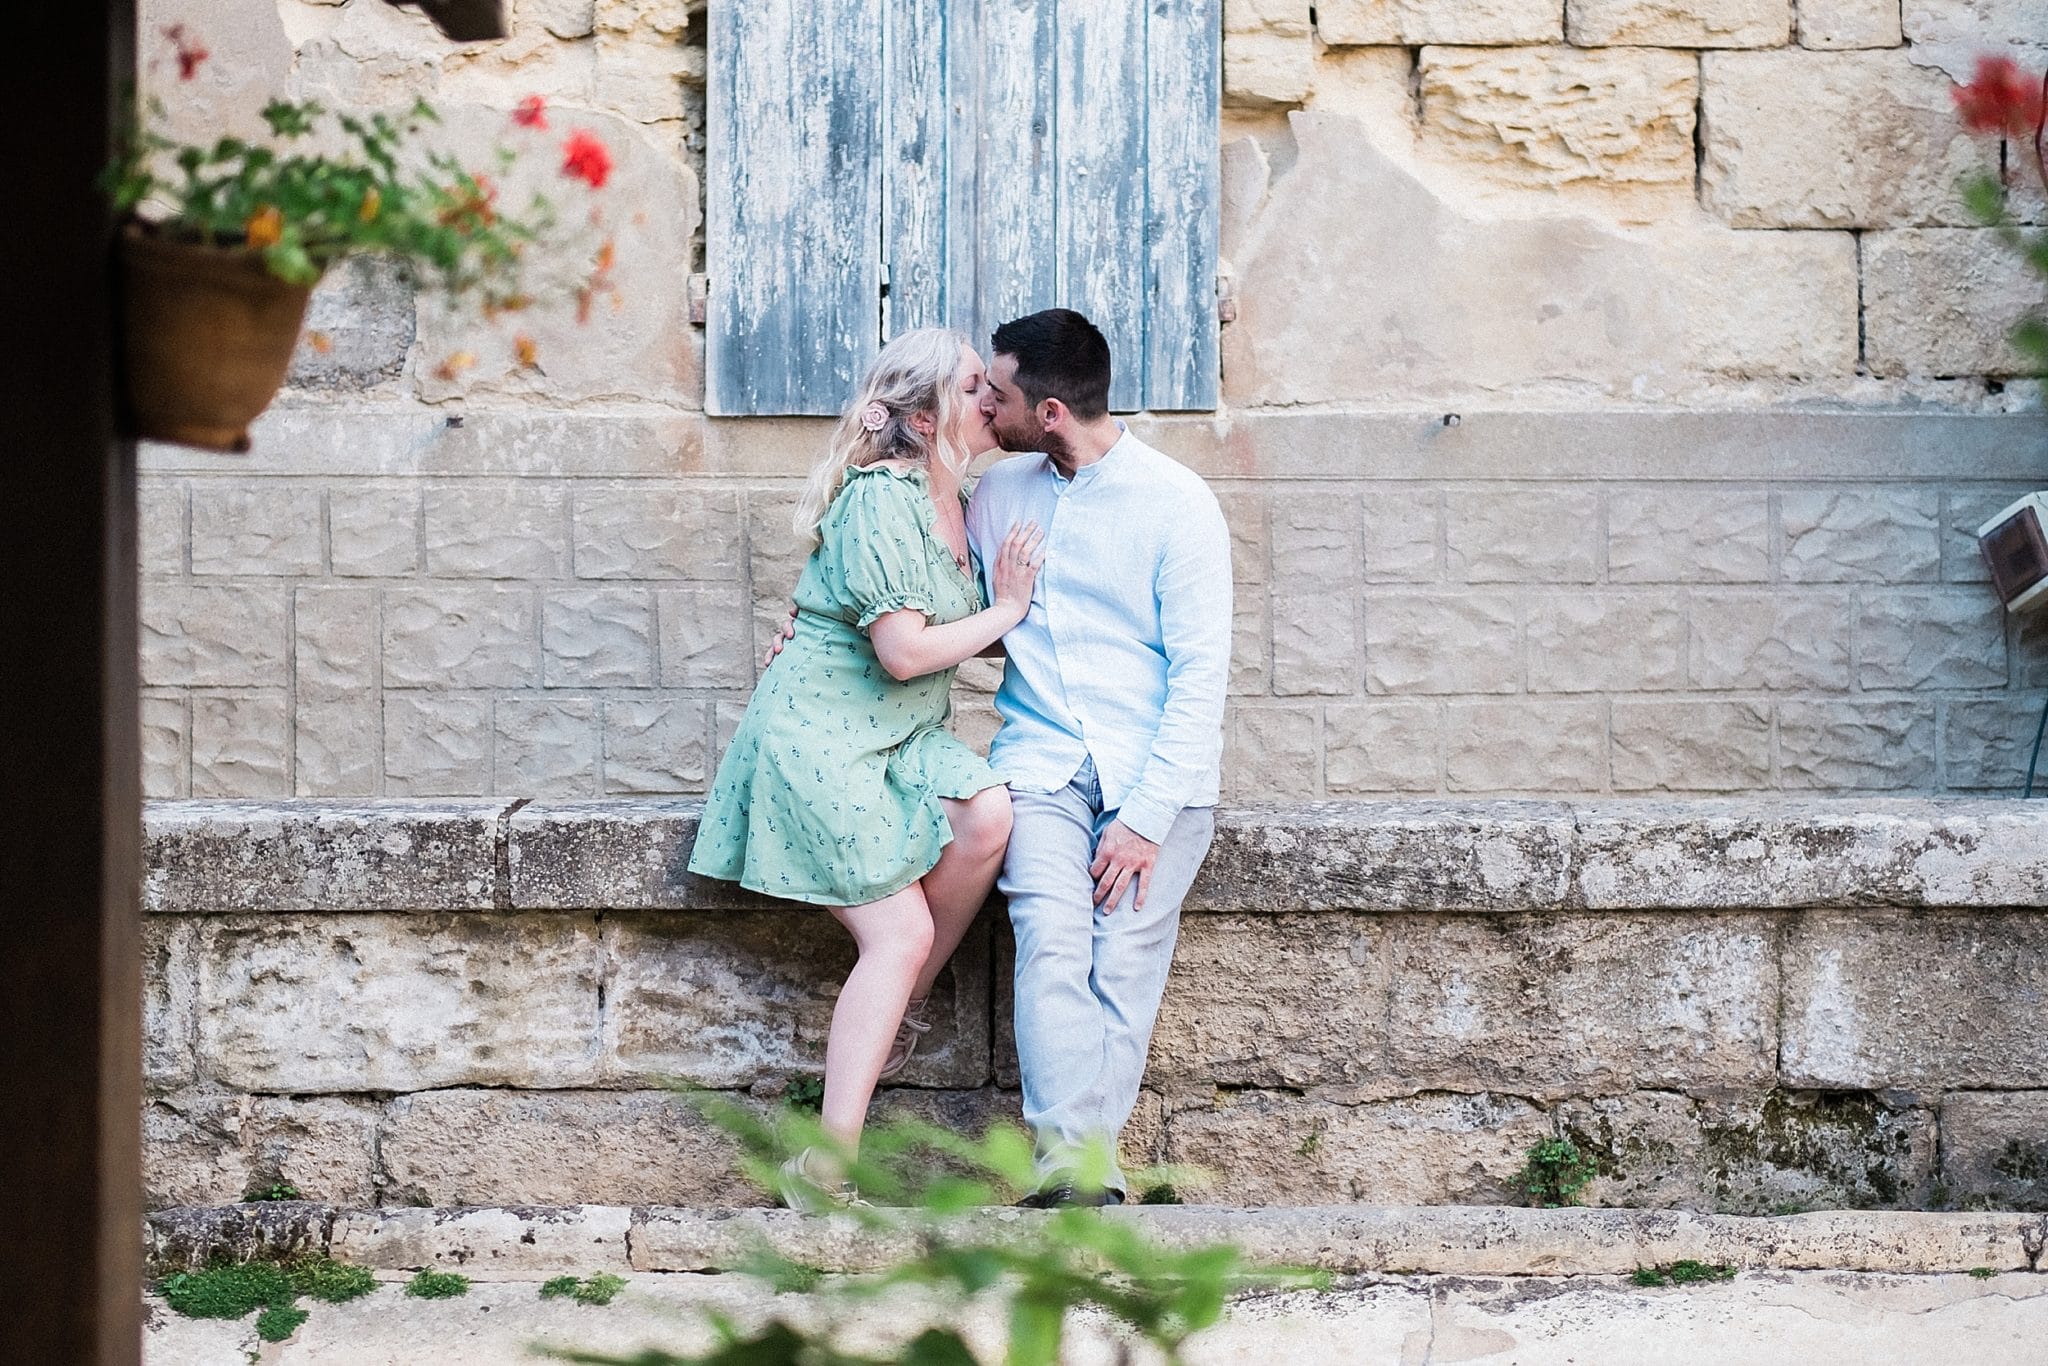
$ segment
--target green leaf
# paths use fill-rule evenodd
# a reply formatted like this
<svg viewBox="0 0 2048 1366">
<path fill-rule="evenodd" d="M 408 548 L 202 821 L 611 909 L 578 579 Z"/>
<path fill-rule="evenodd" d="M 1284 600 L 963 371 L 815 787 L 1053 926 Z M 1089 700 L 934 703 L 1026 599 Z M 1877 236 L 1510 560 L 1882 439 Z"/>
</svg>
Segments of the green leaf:
<svg viewBox="0 0 2048 1366">
<path fill-rule="evenodd" d="M 959 1335 L 952 1331 L 929 1329 L 908 1343 L 899 1360 L 900 1366 L 978 1366 L 977 1360 Z"/>
<path fill-rule="evenodd" d="M 1020 1292 L 1012 1301 L 1009 1318 L 1010 1336 L 1006 1366 L 1053 1366 L 1057 1362 L 1066 1310 L 1063 1304 L 1039 1299 L 1027 1292 Z"/>
</svg>

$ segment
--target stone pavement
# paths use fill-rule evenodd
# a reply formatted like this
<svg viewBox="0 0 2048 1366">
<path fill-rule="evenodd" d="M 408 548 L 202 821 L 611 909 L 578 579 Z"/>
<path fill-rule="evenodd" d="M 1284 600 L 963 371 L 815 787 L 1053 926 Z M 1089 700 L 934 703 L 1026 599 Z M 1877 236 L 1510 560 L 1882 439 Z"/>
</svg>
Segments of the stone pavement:
<svg viewBox="0 0 2048 1366">
<path fill-rule="evenodd" d="M 1187 1353 L 1194 1366 L 1312 1362 L 1319 1366 L 1424 1366 L 1468 1362 L 1512 1366 L 1684 1363 L 1688 1366 L 1935 1366 L 2048 1361 L 2048 1277 L 2023 1272 L 1993 1276 L 1764 1271 L 1743 1273 L 1732 1283 L 1641 1290 L 1619 1276 L 1350 1278 L 1327 1294 L 1292 1294 L 1242 1300 Z M 614 1303 L 602 1309 L 537 1298 L 538 1280 L 478 1282 L 463 1299 L 410 1300 L 392 1283 L 347 1306 L 309 1305 L 311 1316 L 288 1343 L 259 1343 L 251 1318 L 235 1324 L 181 1319 L 151 1299 L 144 1366 L 531 1366 L 535 1343 L 623 1354 L 654 1346 L 680 1352 L 708 1345 L 698 1309 L 712 1306 L 748 1319 L 789 1309 L 756 1283 L 736 1275 L 636 1274 Z M 870 1350 L 904 1339 L 918 1320 L 918 1304 L 895 1299 L 870 1306 L 855 1332 Z M 1076 1366 L 1115 1362 L 1114 1340 L 1092 1322 L 1073 1335 L 1066 1360 Z M 999 1321 L 985 1312 L 970 1325 L 985 1360 L 998 1360 Z"/>
<path fill-rule="evenodd" d="M 1631 1210 L 1473 1208 L 1242 1209 L 1167 1207 L 1117 1211 L 1163 1244 L 1186 1247 L 1230 1240 L 1260 1264 L 1320 1267 L 1335 1277 L 1329 1292 L 1246 1295 L 1189 1350 L 1197 1366 L 1299 1362 L 1429 1366 L 1460 1361 L 1516 1366 L 1660 1363 L 1830 1365 L 2048 1362 L 2048 1277 L 2038 1273 L 2047 1220 L 2025 1213 L 1832 1212 L 1764 1219 Z M 592 1207 L 346 1211 L 302 1205 L 163 1212 L 150 1218 L 150 1263 L 157 1274 L 220 1256 L 317 1250 L 374 1268 L 387 1285 L 348 1306 L 303 1303 L 312 1316 L 286 1344 L 260 1344 L 253 1324 L 186 1321 L 150 1299 L 146 1366 L 485 1366 L 536 1361 L 535 1343 L 617 1353 L 707 1346 L 702 1309 L 721 1309 L 746 1324 L 776 1313 L 802 1319 L 818 1313 L 816 1303 L 775 1295 L 748 1277 L 716 1272 L 759 1244 L 832 1274 L 888 1265 L 891 1245 L 845 1218 L 809 1219 L 779 1211 Z M 866 1303 L 845 1345 L 881 1352 L 933 1319 L 937 1305 L 909 1292 Z M 558 1273 L 626 1275 L 628 1288 L 603 1309 L 538 1298 L 539 1283 Z M 1632 1268 L 1690 1258 L 1739 1268 L 1732 1282 L 1642 1289 L 1629 1281 Z M 417 1268 L 460 1270 L 475 1280 L 467 1297 L 439 1302 L 406 1298 L 398 1286 Z M 1116 1340 L 1098 1320 L 1078 1323 L 1066 1359 L 1077 1366 L 1118 1361 Z M 1000 1359 L 1001 1312 L 985 1308 L 963 1324 L 986 1360 Z M 973 1216 L 981 1236 L 997 1237 L 1042 1216 L 1002 1208 Z"/>
</svg>

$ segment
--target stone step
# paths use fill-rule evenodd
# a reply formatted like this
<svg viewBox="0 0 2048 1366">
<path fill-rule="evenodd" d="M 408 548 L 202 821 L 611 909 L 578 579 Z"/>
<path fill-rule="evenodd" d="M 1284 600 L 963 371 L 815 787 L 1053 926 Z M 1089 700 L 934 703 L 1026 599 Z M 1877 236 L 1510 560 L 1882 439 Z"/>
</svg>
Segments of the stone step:
<svg viewBox="0 0 2048 1366">
<path fill-rule="evenodd" d="M 1608 1276 L 1686 1259 L 1749 1270 L 1887 1273 L 2040 1272 L 2048 1215 L 2013 1212 L 1834 1211 L 1770 1217 L 1708 1215 L 1662 1210 L 1445 1206 L 1242 1208 L 1211 1206 L 1141 1206 L 1109 1211 L 1106 1218 L 1132 1221 L 1162 1243 L 1184 1248 L 1231 1241 L 1259 1264 L 1317 1268 L 1339 1275 Z M 214 1258 L 320 1252 L 381 1271 L 458 1270 L 478 1280 L 535 1280 L 558 1274 L 712 1272 L 734 1265 L 763 1244 L 789 1259 L 828 1273 L 870 1271 L 889 1265 L 911 1249 L 911 1232 L 876 1234 L 848 1217 L 812 1218 L 781 1210 L 606 1206 L 421 1208 L 353 1210 L 302 1201 L 161 1210 L 147 1217 L 148 1257 L 153 1275 L 201 1265 Z M 956 1226 L 977 1236 L 1000 1238 L 1046 1217 L 1036 1212 L 997 1207 L 964 1217 Z"/>
</svg>

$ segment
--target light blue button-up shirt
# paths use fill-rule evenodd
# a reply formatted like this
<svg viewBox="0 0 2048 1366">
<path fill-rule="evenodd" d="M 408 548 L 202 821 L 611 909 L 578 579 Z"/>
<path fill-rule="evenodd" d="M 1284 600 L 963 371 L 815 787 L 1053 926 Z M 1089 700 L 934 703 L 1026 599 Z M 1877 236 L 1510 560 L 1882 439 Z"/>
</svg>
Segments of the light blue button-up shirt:
<svg viewBox="0 0 2048 1366">
<path fill-rule="evenodd" d="M 1049 792 L 1062 788 L 1091 757 L 1103 791 L 1103 805 L 1139 836 L 1161 843 L 1183 807 L 1213 805 L 1217 798 L 1232 628 L 1230 538 L 1218 502 L 1199 476 L 1126 432 L 1102 459 L 1064 479 L 1046 455 L 1019 455 L 996 464 L 980 479 L 967 512 L 967 531 L 992 596 L 992 561 L 1012 524 L 1033 520 L 1046 531 L 1046 557 L 1025 619 L 1004 637 L 1007 660 L 995 704 L 1003 722 L 989 754 L 993 768 L 1018 791 Z"/>
</svg>

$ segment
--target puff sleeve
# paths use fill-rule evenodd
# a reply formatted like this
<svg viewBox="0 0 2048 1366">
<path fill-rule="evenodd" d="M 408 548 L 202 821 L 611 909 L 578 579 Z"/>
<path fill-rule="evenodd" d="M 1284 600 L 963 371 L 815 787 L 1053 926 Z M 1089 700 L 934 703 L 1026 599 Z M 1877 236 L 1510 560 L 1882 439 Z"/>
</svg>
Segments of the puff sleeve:
<svg viewBox="0 0 2048 1366">
<path fill-rule="evenodd" d="M 926 534 L 918 503 L 928 500 L 920 485 L 883 471 L 852 473 L 821 530 L 822 569 L 838 579 L 857 628 L 865 632 L 877 618 L 897 610 L 912 609 L 931 614 L 934 602 Z"/>
</svg>

